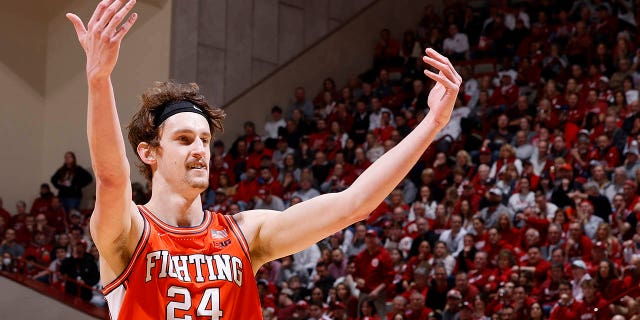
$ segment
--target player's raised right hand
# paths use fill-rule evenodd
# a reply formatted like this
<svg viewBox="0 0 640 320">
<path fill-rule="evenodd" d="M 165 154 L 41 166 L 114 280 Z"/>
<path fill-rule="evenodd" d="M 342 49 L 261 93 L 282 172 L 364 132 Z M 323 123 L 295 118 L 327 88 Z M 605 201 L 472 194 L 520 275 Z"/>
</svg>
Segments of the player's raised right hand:
<svg viewBox="0 0 640 320">
<path fill-rule="evenodd" d="M 87 58 L 86 71 L 89 79 L 95 78 L 108 77 L 114 68 L 118 57 L 120 45 L 122 40 L 135 22 L 138 14 L 134 13 L 125 19 L 136 3 L 136 0 L 102 0 L 98 5 L 86 27 L 80 18 L 75 14 L 67 12 L 66 17 L 72 22 L 78 37 L 78 39 L 85 52 Z"/>
</svg>

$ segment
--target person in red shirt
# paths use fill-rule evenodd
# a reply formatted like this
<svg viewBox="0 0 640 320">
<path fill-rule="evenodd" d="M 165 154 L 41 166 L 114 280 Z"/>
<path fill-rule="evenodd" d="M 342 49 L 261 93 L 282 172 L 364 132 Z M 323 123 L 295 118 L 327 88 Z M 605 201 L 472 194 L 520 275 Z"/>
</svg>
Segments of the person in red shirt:
<svg viewBox="0 0 640 320">
<path fill-rule="evenodd" d="M 588 158 L 590 162 L 597 162 L 601 164 L 604 168 L 606 172 L 611 173 L 620 163 L 620 155 L 617 149 L 610 142 L 610 138 L 604 133 L 599 135 L 596 139 L 596 146 L 589 154 Z"/>
<path fill-rule="evenodd" d="M 316 130 L 310 134 L 309 139 L 309 146 L 312 151 L 324 150 L 326 141 L 330 133 L 329 129 L 324 119 L 318 119 L 316 122 Z"/>
<path fill-rule="evenodd" d="M 376 69 L 383 67 L 387 67 L 391 65 L 395 62 L 401 62 L 402 60 L 399 55 L 400 51 L 400 43 L 396 40 L 391 37 L 390 30 L 385 28 L 380 33 L 380 38 L 378 42 L 375 47 L 374 60 L 374 65 Z"/>
<path fill-rule="evenodd" d="M 366 249 L 355 257 L 356 270 L 354 276 L 361 293 L 359 297 L 360 302 L 367 300 L 373 300 L 377 311 L 382 319 L 384 317 L 384 313 L 386 298 L 386 287 L 393 281 L 393 263 L 389 254 L 386 249 L 379 244 L 378 236 L 375 230 L 367 230 L 365 238 L 365 243 Z"/>
<path fill-rule="evenodd" d="M 584 232 L 582 226 L 579 222 L 572 222 L 569 226 L 569 236 L 566 242 L 565 246 L 567 253 L 567 258 L 571 260 L 575 258 L 581 259 L 584 261 L 591 261 L 592 251 L 592 247 L 593 245 L 591 239 L 584 235 Z"/>
<path fill-rule="evenodd" d="M 455 275 L 455 288 L 461 293 L 463 301 L 470 303 L 473 303 L 475 297 L 480 292 L 476 286 L 469 284 L 469 279 L 468 274 L 464 272 L 461 272 Z"/>
<path fill-rule="evenodd" d="M 478 288 L 482 291 L 486 291 L 490 284 L 492 277 L 494 277 L 494 271 L 488 268 L 488 262 L 487 260 L 488 256 L 486 252 L 482 251 L 476 253 L 474 260 L 475 269 L 469 272 L 469 284 L 473 285 Z"/>
<path fill-rule="evenodd" d="M 49 210 L 52 199 L 54 195 L 51 191 L 48 183 L 43 183 L 40 187 L 39 197 L 35 199 L 32 205 L 30 213 L 32 214 L 43 213 Z"/>
<path fill-rule="evenodd" d="M 427 319 L 429 314 L 433 311 L 431 309 L 425 306 L 425 298 L 419 291 L 415 291 L 411 293 L 408 305 L 407 304 L 407 309 L 404 314 L 404 319 L 409 320 L 418 320 Z"/>
<path fill-rule="evenodd" d="M 216 155 L 212 157 L 210 166 L 212 170 L 209 173 L 209 188 L 214 191 L 220 187 L 229 187 L 227 186 L 220 186 L 220 176 L 225 175 L 228 181 L 229 185 L 235 185 L 234 174 L 232 168 L 230 168 L 229 164 L 225 162 L 224 158 L 220 155 Z"/>
<path fill-rule="evenodd" d="M 544 283 L 551 267 L 550 263 L 542 257 L 539 247 L 535 246 L 529 248 L 527 253 L 528 257 L 527 261 L 520 268 L 520 270 L 527 271 L 531 272 L 534 276 L 534 284 L 536 287 Z"/>
<path fill-rule="evenodd" d="M 67 214 L 58 197 L 52 197 L 49 205 L 44 212 L 43 212 L 46 218 L 48 224 L 55 229 L 55 233 L 62 233 L 66 230 L 67 224 Z"/>
<path fill-rule="evenodd" d="M 586 320 L 611 319 L 612 315 L 610 311 L 609 304 L 601 295 L 597 290 L 597 284 L 595 279 L 589 279 L 582 282 L 581 285 L 583 293 L 583 300 L 582 307 L 578 310 L 581 315 L 581 320 Z"/>
<path fill-rule="evenodd" d="M 509 250 L 513 255 L 514 246 L 501 238 L 500 234 L 497 228 L 493 227 L 487 231 L 488 239 L 487 243 L 483 249 L 483 251 L 487 253 L 489 262 L 493 265 L 497 265 L 498 257 L 502 250 Z"/>
<path fill-rule="evenodd" d="M 396 129 L 391 123 L 391 111 L 387 109 L 383 109 L 381 113 L 380 122 L 380 127 L 374 129 L 374 134 L 379 141 L 383 142 L 391 139 L 392 132 Z"/>
<path fill-rule="evenodd" d="M 563 264 L 553 264 L 550 269 L 550 275 L 544 283 L 539 286 L 540 295 L 539 300 L 545 308 L 551 308 L 558 300 L 560 296 L 559 287 L 561 281 L 565 276 L 565 268 Z"/>
<path fill-rule="evenodd" d="M 258 182 L 256 178 L 256 169 L 249 167 L 246 171 L 245 175 L 245 179 L 239 182 L 237 190 L 235 196 L 234 200 L 245 207 L 246 207 L 253 197 L 258 194 L 259 186 Z"/>
<path fill-rule="evenodd" d="M 260 176 L 258 179 L 258 183 L 260 187 L 268 190 L 273 194 L 281 198 L 283 197 L 284 191 L 283 187 L 278 180 L 273 177 L 270 167 L 260 167 Z"/>
<path fill-rule="evenodd" d="M 506 72 L 501 75 L 500 80 L 500 86 L 495 89 L 489 100 L 489 103 L 494 106 L 498 106 L 511 107 L 516 103 L 520 93 L 520 88 L 515 84 L 514 80 L 509 73 Z"/>
<path fill-rule="evenodd" d="M 37 232 L 30 243 L 25 252 L 23 257 L 28 260 L 33 259 L 34 262 L 42 266 L 48 266 L 51 260 L 51 256 L 52 246 L 46 242 L 46 235 L 41 232 Z M 34 268 L 35 273 L 40 270 Z"/>
<path fill-rule="evenodd" d="M 248 156 L 247 162 L 247 166 L 251 168 L 258 169 L 261 167 L 261 159 L 264 157 L 271 159 L 273 155 L 273 151 L 269 149 L 265 148 L 264 142 L 262 140 L 259 136 L 256 136 L 252 145 L 252 150 Z"/>
<path fill-rule="evenodd" d="M 558 290 L 560 294 L 560 299 L 556 305 L 553 308 L 550 314 L 549 320 L 580 320 L 580 316 L 581 314 L 579 310 L 583 309 L 582 303 L 574 299 L 572 295 L 572 288 L 571 283 L 566 280 L 561 280 L 559 285 Z"/>
</svg>

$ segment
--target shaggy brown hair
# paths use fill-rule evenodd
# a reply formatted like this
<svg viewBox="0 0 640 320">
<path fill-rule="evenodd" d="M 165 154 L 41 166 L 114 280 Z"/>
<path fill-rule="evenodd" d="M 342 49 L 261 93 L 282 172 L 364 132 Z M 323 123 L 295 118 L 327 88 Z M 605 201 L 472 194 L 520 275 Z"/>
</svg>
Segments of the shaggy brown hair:
<svg viewBox="0 0 640 320">
<path fill-rule="evenodd" d="M 154 124 L 156 112 L 166 103 L 180 100 L 189 101 L 203 110 L 207 117 L 212 136 L 216 130 L 222 132 L 223 130 L 222 122 L 225 116 L 224 111 L 217 107 L 209 105 L 203 96 L 199 91 L 199 86 L 195 83 L 184 84 L 171 81 L 166 82 L 156 82 L 154 86 L 146 90 L 142 95 L 141 108 L 132 118 L 128 126 L 128 139 L 139 160 L 141 159 L 136 150 L 140 142 L 148 142 L 153 149 L 159 147 L 160 134 L 163 124 L 157 127 Z M 137 166 L 140 171 L 150 183 L 152 178 L 152 174 L 150 166 L 140 161 Z"/>
</svg>

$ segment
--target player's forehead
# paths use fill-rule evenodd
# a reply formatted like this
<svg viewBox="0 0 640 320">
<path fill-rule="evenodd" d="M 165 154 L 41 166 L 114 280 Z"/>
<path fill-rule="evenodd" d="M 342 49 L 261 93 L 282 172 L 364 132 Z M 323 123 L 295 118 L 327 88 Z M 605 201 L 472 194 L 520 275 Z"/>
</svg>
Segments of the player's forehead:
<svg viewBox="0 0 640 320">
<path fill-rule="evenodd" d="M 209 124 L 203 116 L 199 114 L 190 112 L 183 112 L 174 115 L 166 119 L 163 123 L 163 128 L 160 136 L 171 136 L 182 133 L 192 133 L 201 136 L 211 136 L 211 132 Z"/>
</svg>

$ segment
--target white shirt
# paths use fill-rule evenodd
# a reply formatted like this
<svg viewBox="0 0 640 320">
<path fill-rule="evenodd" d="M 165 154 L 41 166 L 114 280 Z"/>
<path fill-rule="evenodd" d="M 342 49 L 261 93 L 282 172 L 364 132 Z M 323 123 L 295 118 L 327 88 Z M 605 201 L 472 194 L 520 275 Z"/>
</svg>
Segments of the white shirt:
<svg viewBox="0 0 640 320">
<path fill-rule="evenodd" d="M 542 214 L 546 216 L 548 220 L 552 221 L 554 219 L 557 209 L 558 211 L 558 206 L 550 202 L 547 202 L 546 205 L 546 212 L 542 212 Z"/>
<path fill-rule="evenodd" d="M 595 235 L 596 232 L 599 225 L 605 221 L 601 218 L 592 214 L 588 221 L 584 224 L 584 229 L 585 235 L 591 239 L 594 239 Z"/>
<path fill-rule="evenodd" d="M 285 128 L 286 124 L 286 123 L 284 119 L 280 119 L 279 121 L 267 121 L 264 126 L 265 134 L 266 138 L 278 139 L 278 129 L 281 127 Z"/>
<path fill-rule="evenodd" d="M 452 37 L 454 38 L 449 37 L 445 39 L 443 43 L 443 49 L 445 52 L 466 53 L 469 49 L 469 42 L 467 36 L 463 33 L 458 33 Z"/>
<path fill-rule="evenodd" d="M 293 259 L 297 266 L 307 271 L 311 270 L 315 270 L 315 267 L 318 261 L 321 257 L 321 252 L 317 244 L 313 244 L 313 245 L 306 249 L 294 254 Z"/>
<path fill-rule="evenodd" d="M 475 107 L 479 98 L 478 80 L 472 78 L 468 79 L 463 83 L 465 96 L 466 95 L 470 95 L 470 99 L 468 103 L 467 102 L 467 106 L 471 108 Z"/>
<path fill-rule="evenodd" d="M 534 147 L 529 143 L 524 144 L 516 147 L 515 151 L 517 159 L 526 160 L 530 159 L 534 151 Z"/>
<path fill-rule="evenodd" d="M 546 159 L 539 159 L 539 149 L 536 147 L 534 147 L 530 160 L 531 163 L 533 168 L 533 172 L 538 176 L 540 176 L 546 164 Z"/>
<path fill-rule="evenodd" d="M 523 196 L 519 192 L 511 195 L 508 201 L 508 207 L 511 217 L 514 217 L 517 212 L 522 211 L 526 208 L 535 206 L 535 194 L 531 191 Z"/>
<path fill-rule="evenodd" d="M 291 197 L 300 197 L 301 200 L 304 201 L 308 200 L 320 195 L 320 193 L 314 188 L 310 188 L 310 189 L 306 191 L 302 190 L 298 190 L 293 193 Z"/>
<path fill-rule="evenodd" d="M 464 248 L 464 237 L 467 232 L 462 227 L 459 232 L 454 236 L 451 229 L 446 230 L 441 233 L 439 240 L 445 242 L 452 256 L 457 256 Z"/>
<path fill-rule="evenodd" d="M 435 140 L 437 140 L 447 136 L 451 137 L 452 141 L 455 141 L 459 136 L 462 130 L 460 125 L 461 119 L 467 116 L 470 112 L 470 108 L 466 107 L 462 107 L 454 108 L 451 114 L 450 120 L 447 124 L 436 136 Z"/>
<path fill-rule="evenodd" d="M 371 112 L 369 116 L 369 131 L 373 131 L 376 129 L 381 127 L 381 119 L 382 109 L 377 112 Z"/>
<path fill-rule="evenodd" d="M 573 298 L 579 301 L 583 301 L 583 290 L 582 292 L 581 284 L 585 281 L 591 279 L 591 277 L 588 273 L 584 273 L 586 274 L 580 279 L 575 279 L 571 281 L 572 287 L 572 292 Z"/>
</svg>

